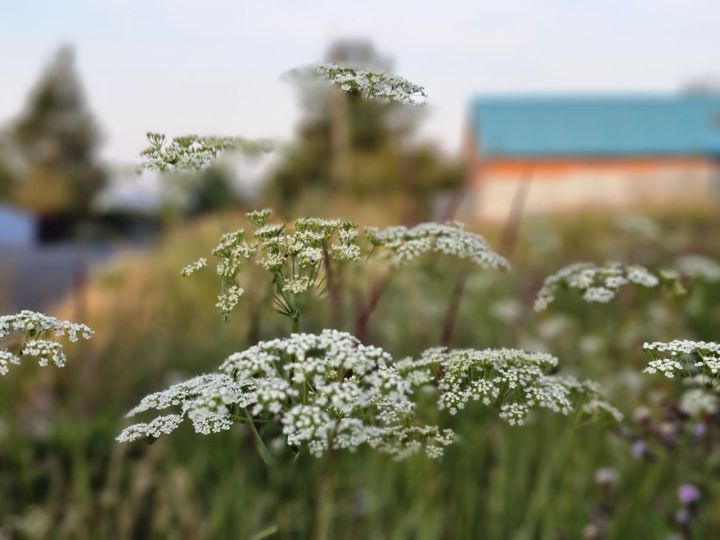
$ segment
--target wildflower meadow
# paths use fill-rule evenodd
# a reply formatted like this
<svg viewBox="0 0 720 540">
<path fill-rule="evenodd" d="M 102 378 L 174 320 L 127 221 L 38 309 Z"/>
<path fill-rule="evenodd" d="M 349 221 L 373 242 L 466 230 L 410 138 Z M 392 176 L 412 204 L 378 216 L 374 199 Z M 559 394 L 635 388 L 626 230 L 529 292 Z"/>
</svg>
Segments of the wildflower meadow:
<svg viewBox="0 0 720 540">
<path fill-rule="evenodd" d="M 610 212 L 587 213 L 581 221 L 567 216 L 510 216 L 505 223 L 464 224 L 451 198 L 437 220 L 410 220 L 378 202 L 355 203 L 328 195 L 327 203 L 272 209 L 264 204 L 221 211 L 169 228 L 150 248 L 120 255 L 91 274 L 83 311 L 61 302 L 52 316 L 27 310 L 0 316 L 0 538 L 372 538 L 376 539 L 497 538 L 717 538 L 720 533 L 720 216 L 713 206 L 619 217 Z M 170 138 L 152 131 L 137 164 L 172 184 L 202 172 L 227 156 L 281 152 L 276 141 L 231 136 Z M 433 101 L 422 86 L 390 73 L 324 64 L 292 70 L 285 76 L 318 78 L 340 95 L 412 110 Z"/>
</svg>

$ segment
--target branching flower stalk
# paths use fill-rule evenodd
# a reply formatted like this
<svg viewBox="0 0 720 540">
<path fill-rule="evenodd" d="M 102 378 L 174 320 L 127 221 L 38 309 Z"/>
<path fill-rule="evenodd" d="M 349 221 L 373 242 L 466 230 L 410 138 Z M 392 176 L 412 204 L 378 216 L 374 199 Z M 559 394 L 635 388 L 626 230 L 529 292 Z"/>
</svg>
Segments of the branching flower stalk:
<svg viewBox="0 0 720 540">
<path fill-rule="evenodd" d="M 253 227 L 224 234 L 212 252 L 221 287 L 216 307 L 226 319 L 242 299 L 246 264 L 258 265 L 269 274 L 275 310 L 291 319 L 293 331 L 289 336 L 258 343 L 229 357 L 215 370 L 146 396 L 127 416 L 134 417 L 156 411 L 156 416 L 124 428 L 117 440 L 124 442 L 167 436 L 187 421 L 199 435 L 228 431 L 238 424 L 249 424 L 261 457 L 269 464 L 274 458 L 264 441 L 282 438 L 290 449 L 320 457 L 367 447 L 398 460 L 420 453 L 438 460 L 458 436 L 441 422 L 473 402 L 489 408 L 510 425 L 522 425 L 534 411 L 542 409 L 579 418 L 620 420 L 621 414 L 602 399 L 597 384 L 557 375 L 557 359 L 549 354 L 512 349 L 429 349 L 416 358 L 395 359 L 382 348 L 368 345 L 350 334 L 327 328 L 318 334 L 299 333 L 300 319 L 310 293 L 322 297 L 328 292 L 335 306 L 339 272 L 344 264 L 361 264 L 372 258 L 388 262 L 393 272 L 426 255 L 445 255 L 463 260 L 465 264 L 498 270 L 510 270 L 509 261 L 491 249 L 483 237 L 466 230 L 460 222 L 423 223 L 414 227 L 365 228 L 363 235 L 354 223 L 334 219 L 301 218 L 289 223 L 271 223 L 269 209 L 246 214 Z M 348 94 L 417 106 L 425 101 L 425 89 L 398 76 L 333 65 L 321 65 L 313 71 Z M 149 168 L 164 170 L 196 170 L 211 162 L 222 152 L 244 144 L 245 140 L 190 137 L 166 142 L 164 136 L 149 133 L 150 146 L 143 154 Z M 389 278 L 375 289 L 355 327 L 364 338 L 369 318 L 387 286 Z M 205 256 L 181 269 L 186 277 L 209 266 Z M 325 508 L 331 494 L 324 474 L 318 508 Z M 324 519 L 316 519 L 322 536 Z"/>
<path fill-rule="evenodd" d="M 547 374 L 556 367 L 557 359 L 548 355 L 509 349 L 479 351 L 432 349 L 416 360 L 394 361 L 386 351 L 362 344 L 355 336 L 329 329 L 318 335 L 297 333 L 301 307 L 298 296 L 330 285 L 333 278 L 331 262 L 360 262 L 364 251 L 398 269 L 428 253 L 452 256 L 485 268 L 509 269 L 509 262 L 492 250 L 482 236 L 466 231 L 460 223 L 424 223 L 413 227 L 365 228 L 366 243 L 361 243 L 355 224 L 338 220 L 301 218 L 290 224 L 271 224 L 269 209 L 248 213 L 247 217 L 255 229 L 248 235 L 244 229 L 223 235 L 213 253 L 219 260 L 216 268 L 224 288 L 217 306 L 225 317 L 235 307 L 242 292 L 237 281 L 243 263 L 252 261 L 271 273 L 277 311 L 293 320 L 293 334 L 288 338 L 262 342 L 227 359 L 216 373 L 204 375 L 145 398 L 130 416 L 152 409 L 162 410 L 175 405 L 179 410 L 127 428 L 118 439 L 126 441 L 169 434 L 187 417 L 197 432 L 204 434 L 227 430 L 236 422 L 249 423 L 264 459 L 270 459 L 255 423 L 276 424 L 291 448 L 307 447 L 310 453 L 319 457 L 329 450 L 355 449 L 363 444 L 399 459 L 422 451 L 437 459 L 456 436 L 449 430 L 425 423 L 417 415 L 417 392 L 432 389 L 438 395 L 437 408 L 455 414 L 469 401 L 479 401 L 498 410 L 499 416 L 513 425 L 521 425 L 533 407 L 546 408 L 565 415 L 575 409 L 585 416 L 603 412 L 616 419 L 620 414 L 598 398 L 598 390 L 594 385 Z M 204 257 L 182 269 L 182 275 L 189 275 L 208 266 Z"/>
<path fill-rule="evenodd" d="M 81 339 L 90 339 L 94 332 L 84 324 L 60 320 L 44 314 L 28 310 L 24 310 L 16 314 L 0 316 L 0 375 L 6 375 L 11 365 L 21 365 L 23 358 L 35 358 L 41 367 L 47 366 L 51 363 L 58 367 L 63 367 L 66 363 L 67 359 L 59 338 L 66 338 L 71 342 L 75 342 Z"/>
<path fill-rule="evenodd" d="M 252 232 L 241 229 L 223 235 L 212 253 L 217 258 L 216 271 L 221 279 L 221 291 L 216 306 L 223 317 L 227 318 L 238 304 L 244 291 L 238 280 L 245 264 L 253 263 L 260 266 L 270 273 L 274 292 L 274 306 L 277 312 L 293 320 L 293 331 L 298 331 L 302 308 L 307 294 L 313 293 L 322 296 L 329 292 L 335 310 L 339 310 L 337 275 L 345 263 L 361 264 L 371 257 L 390 262 L 393 268 L 400 268 L 417 258 L 430 253 L 452 256 L 484 268 L 509 269 L 510 265 L 505 259 L 493 251 L 483 237 L 464 229 L 461 223 L 454 222 L 443 224 L 425 223 L 412 227 L 366 228 L 361 238 L 356 224 L 348 221 L 308 217 L 300 218 L 289 224 L 270 223 L 271 211 L 266 209 L 248 213 L 247 218 L 253 228 Z M 207 258 L 203 257 L 181 269 L 181 274 L 186 277 L 208 266 Z M 368 306 L 368 318 L 378 301 Z"/>
<path fill-rule="evenodd" d="M 270 210 L 248 212 L 247 217 L 252 226 L 251 230 L 240 229 L 223 235 L 212 253 L 217 259 L 216 272 L 220 278 L 221 292 L 216 306 L 223 317 L 227 318 L 238 304 L 244 291 L 238 282 L 245 264 L 256 264 L 270 274 L 274 295 L 273 300 L 275 311 L 293 320 L 293 331 L 298 331 L 301 312 L 306 296 L 311 293 L 324 295 L 328 288 L 328 273 L 331 261 L 339 265 L 359 260 L 361 252 L 357 239 L 357 225 L 348 221 L 313 218 L 300 218 L 289 224 L 268 223 L 271 215 Z M 187 276 L 207 266 L 207 258 L 201 258 L 185 267 L 180 274 Z"/>
</svg>

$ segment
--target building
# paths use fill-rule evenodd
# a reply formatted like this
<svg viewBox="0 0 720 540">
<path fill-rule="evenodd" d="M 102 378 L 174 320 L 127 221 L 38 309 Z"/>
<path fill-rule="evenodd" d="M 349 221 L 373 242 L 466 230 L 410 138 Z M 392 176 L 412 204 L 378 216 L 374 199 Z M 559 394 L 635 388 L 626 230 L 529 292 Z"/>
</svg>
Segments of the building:
<svg viewBox="0 0 720 540">
<path fill-rule="evenodd" d="M 720 197 L 720 94 L 684 95 L 533 96 L 479 97 L 471 103 L 468 136 L 466 145 L 473 204 L 472 213 L 481 218 L 504 219 L 515 205 L 529 212 L 573 210 L 600 206 L 617 208 L 648 205 L 674 204 Z"/>
</svg>

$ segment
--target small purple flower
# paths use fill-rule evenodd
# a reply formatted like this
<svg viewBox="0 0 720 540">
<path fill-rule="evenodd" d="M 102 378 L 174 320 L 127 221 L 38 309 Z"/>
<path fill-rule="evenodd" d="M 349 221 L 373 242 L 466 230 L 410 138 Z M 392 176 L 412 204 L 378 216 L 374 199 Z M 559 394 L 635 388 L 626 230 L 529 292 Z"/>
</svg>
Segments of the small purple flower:
<svg viewBox="0 0 720 540">
<path fill-rule="evenodd" d="M 688 506 L 693 504 L 697 502 L 700 498 L 700 492 L 697 486 L 693 484 L 682 484 L 678 489 L 677 495 L 679 500 L 684 506 Z"/>
<path fill-rule="evenodd" d="M 643 440 L 636 440 L 632 445 L 632 455 L 638 459 L 644 458 L 647 454 L 647 443 Z"/>
<path fill-rule="evenodd" d="M 705 437 L 708 431 L 707 426 L 705 423 L 699 423 L 693 427 L 693 433 L 694 437 L 700 439 Z"/>
</svg>

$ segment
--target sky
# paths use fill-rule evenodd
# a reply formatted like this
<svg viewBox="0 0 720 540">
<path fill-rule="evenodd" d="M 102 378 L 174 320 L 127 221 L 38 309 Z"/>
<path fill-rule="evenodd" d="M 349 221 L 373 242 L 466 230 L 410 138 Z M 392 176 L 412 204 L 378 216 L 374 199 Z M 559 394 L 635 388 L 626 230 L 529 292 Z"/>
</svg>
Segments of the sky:
<svg viewBox="0 0 720 540">
<path fill-rule="evenodd" d="M 0 125 L 18 113 L 43 67 L 62 44 L 73 46 L 88 100 L 104 133 L 103 157 L 118 162 L 134 162 L 145 141 L 144 132 L 151 130 L 176 135 L 190 133 L 290 139 L 300 111 L 291 86 L 281 78 L 288 69 L 320 61 L 328 44 L 339 38 L 366 38 L 395 60 L 395 72 L 425 86 L 429 95 L 428 116 L 422 132 L 450 152 L 459 150 L 468 100 L 477 93 L 636 92 L 673 92 L 694 79 L 720 76 L 719 32 L 720 4 L 717 0 L 413 0 L 266 0 L 250 2 L 243 0 L 0 0 Z"/>
</svg>

